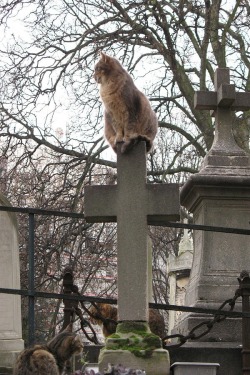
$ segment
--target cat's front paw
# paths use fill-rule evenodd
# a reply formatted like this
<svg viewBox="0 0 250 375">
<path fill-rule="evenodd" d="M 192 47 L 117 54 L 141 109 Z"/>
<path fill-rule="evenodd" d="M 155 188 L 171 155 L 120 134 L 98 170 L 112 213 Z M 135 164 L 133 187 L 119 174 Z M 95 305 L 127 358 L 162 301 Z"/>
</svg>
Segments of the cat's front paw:
<svg viewBox="0 0 250 375">
<path fill-rule="evenodd" d="M 122 134 L 117 134 L 115 138 L 115 144 L 118 144 L 124 142 L 124 139 Z"/>
<path fill-rule="evenodd" d="M 133 138 L 133 139 L 128 140 L 124 142 L 123 143 L 121 147 L 121 153 L 123 154 L 128 152 L 138 143 L 138 139 L 137 138 Z"/>
<path fill-rule="evenodd" d="M 124 143 L 124 141 L 118 141 L 120 142 L 115 142 L 114 146 L 113 147 L 114 150 L 117 154 L 118 150 L 118 148 L 119 150 L 120 148 L 122 153 L 122 148 Z"/>
</svg>

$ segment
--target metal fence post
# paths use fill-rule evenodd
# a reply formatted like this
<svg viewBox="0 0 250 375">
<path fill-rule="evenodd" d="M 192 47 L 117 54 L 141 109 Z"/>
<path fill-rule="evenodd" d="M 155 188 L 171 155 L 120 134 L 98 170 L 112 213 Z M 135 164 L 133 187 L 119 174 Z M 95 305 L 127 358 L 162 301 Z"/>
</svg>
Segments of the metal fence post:
<svg viewBox="0 0 250 375">
<path fill-rule="evenodd" d="M 34 215 L 33 213 L 29 213 L 29 231 L 28 254 L 28 262 L 29 266 L 28 277 L 28 340 L 29 345 L 33 345 L 35 338 L 35 285 L 34 262 L 34 232 L 35 222 Z"/>
<path fill-rule="evenodd" d="M 73 272 L 72 267 L 68 266 L 64 268 L 63 277 L 63 293 L 68 295 L 72 295 L 73 279 Z M 72 314 L 73 310 L 72 305 L 75 302 L 71 300 L 63 299 L 64 305 L 64 319 L 63 323 L 62 330 L 66 328 L 67 326 L 71 321 Z"/>
<path fill-rule="evenodd" d="M 245 375 L 250 375 L 250 318 L 248 317 L 243 317 L 242 320 L 242 374 Z M 250 280 L 249 273 L 246 271 L 242 271 L 238 280 L 240 285 L 240 290 L 239 290 L 242 297 L 242 312 L 250 312 L 250 303 L 249 299 L 250 295 Z"/>
</svg>

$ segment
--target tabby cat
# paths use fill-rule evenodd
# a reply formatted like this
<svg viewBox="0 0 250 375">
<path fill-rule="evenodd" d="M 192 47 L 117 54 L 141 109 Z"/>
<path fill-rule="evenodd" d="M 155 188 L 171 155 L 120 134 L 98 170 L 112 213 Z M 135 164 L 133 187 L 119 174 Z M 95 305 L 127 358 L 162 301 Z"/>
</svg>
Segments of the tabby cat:
<svg viewBox="0 0 250 375">
<path fill-rule="evenodd" d="M 14 366 L 13 375 L 58 375 L 62 374 L 65 363 L 72 355 L 81 353 L 83 346 L 80 339 L 76 334 L 72 332 L 72 323 L 66 327 L 66 329 L 60 333 L 45 345 L 36 345 L 30 348 L 23 350 L 19 355 Z"/>
<path fill-rule="evenodd" d="M 94 77 L 96 82 L 100 84 L 100 95 L 104 105 L 104 135 L 116 153 L 118 143 L 122 143 L 121 152 L 124 153 L 130 150 L 138 141 L 142 140 L 146 141 L 146 148 L 148 153 L 152 149 L 153 141 L 156 135 L 158 127 L 157 117 L 145 95 L 137 89 L 131 77 L 128 73 L 116 59 L 101 52 L 100 59 L 95 66 Z"/>
</svg>

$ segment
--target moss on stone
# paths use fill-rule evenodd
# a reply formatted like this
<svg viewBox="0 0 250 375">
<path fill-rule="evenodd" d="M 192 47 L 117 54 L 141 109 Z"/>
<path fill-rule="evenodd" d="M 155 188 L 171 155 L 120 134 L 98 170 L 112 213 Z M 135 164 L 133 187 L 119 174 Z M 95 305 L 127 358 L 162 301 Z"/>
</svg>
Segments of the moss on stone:
<svg viewBox="0 0 250 375">
<path fill-rule="evenodd" d="M 138 334 L 143 333 L 148 333 L 149 331 L 148 324 L 145 322 L 137 322 L 129 321 L 127 322 L 123 322 L 118 324 L 117 326 L 116 333 L 134 333 Z"/>
<path fill-rule="evenodd" d="M 111 338 L 121 338 L 121 336 L 119 334 L 115 333 L 113 333 L 113 334 L 108 337 Z"/>
<path fill-rule="evenodd" d="M 120 333 L 116 333 L 107 338 L 106 345 L 106 350 L 125 350 L 129 351 L 138 357 L 144 358 L 148 358 L 152 356 L 153 351 L 162 347 L 162 343 L 160 338 L 154 334 L 150 332 L 147 323 L 141 323 L 135 322 L 135 324 L 130 324 L 134 322 L 127 322 L 121 324 L 118 331 L 116 331 Z"/>
<path fill-rule="evenodd" d="M 153 334 L 148 334 L 144 336 L 142 342 L 147 347 L 160 348 L 162 347 L 162 343 L 160 338 L 157 336 Z"/>
</svg>

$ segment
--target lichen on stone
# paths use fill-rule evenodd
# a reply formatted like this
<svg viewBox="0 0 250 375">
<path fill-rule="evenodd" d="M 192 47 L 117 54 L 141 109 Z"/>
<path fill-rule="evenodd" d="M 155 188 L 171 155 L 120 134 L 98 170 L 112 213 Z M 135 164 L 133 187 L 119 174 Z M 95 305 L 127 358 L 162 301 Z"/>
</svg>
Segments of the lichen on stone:
<svg viewBox="0 0 250 375">
<path fill-rule="evenodd" d="M 142 322 L 128 322 L 124 323 L 120 323 L 118 326 L 117 333 L 112 335 L 107 339 L 106 344 L 106 350 L 125 350 L 129 351 L 138 357 L 147 358 L 151 357 L 154 350 L 157 349 L 162 348 L 162 343 L 160 338 L 154 334 L 150 332 L 147 323 Z"/>
</svg>

